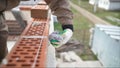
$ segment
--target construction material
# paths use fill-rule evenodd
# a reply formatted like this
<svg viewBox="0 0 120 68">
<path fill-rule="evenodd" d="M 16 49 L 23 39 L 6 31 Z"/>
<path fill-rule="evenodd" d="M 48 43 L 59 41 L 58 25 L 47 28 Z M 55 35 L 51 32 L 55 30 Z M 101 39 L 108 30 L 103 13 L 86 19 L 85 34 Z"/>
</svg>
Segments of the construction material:
<svg viewBox="0 0 120 68">
<path fill-rule="evenodd" d="M 31 9 L 31 17 L 36 18 L 47 19 L 48 17 L 48 13 L 49 13 L 48 9 L 49 9 L 47 5 L 37 5 Z"/>
<path fill-rule="evenodd" d="M 42 18 L 41 17 L 41 16 L 37 16 L 41 18 L 35 18 L 32 19 L 32 20 L 27 26 L 21 35 L 19 39 L 15 45 L 12 49 L 12 50 L 3 61 L 3 65 L 2 63 L 1 68 L 42 68 L 40 67 L 45 68 L 46 66 L 46 62 L 47 56 L 46 58 L 47 53 L 48 37 L 47 39 L 49 32 L 49 21 L 48 17 L 47 17 L 43 16 L 44 17 L 46 18 L 44 19 Z M 41 8 L 44 10 L 45 9 L 47 11 L 45 7 Z M 47 12 L 46 15 L 48 15 Z M 40 10 L 39 8 L 38 10 Z"/>
<path fill-rule="evenodd" d="M 24 28 L 23 30 L 20 24 L 19 26 L 19 22 L 18 24 L 17 21 L 12 20 L 8 20 L 5 22 L 8 26 L 9 31 L 9 35 L 19 35 L 23 32 Z M 26 22 L 27 21 L 24 21 L 26 25 L 27 25 Z"/>
</svg>

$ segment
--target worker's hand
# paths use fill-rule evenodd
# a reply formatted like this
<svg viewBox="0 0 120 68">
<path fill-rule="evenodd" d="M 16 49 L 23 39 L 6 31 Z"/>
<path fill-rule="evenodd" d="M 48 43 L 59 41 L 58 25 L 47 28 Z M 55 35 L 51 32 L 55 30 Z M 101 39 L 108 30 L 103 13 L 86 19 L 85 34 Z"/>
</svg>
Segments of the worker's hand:
<svg viewBox="0 0 120 68">
<path fill-rule="evenodd" d="M 56 31 L 49 35 L 49 39 L 51 44 L 55 47 L 57 48 L 66 43 L 67 43 L 67 42 L 71 37 L 73 33 L 71 29 L 65 29 L 64 31 L 60 32 Z"/>
</svg>

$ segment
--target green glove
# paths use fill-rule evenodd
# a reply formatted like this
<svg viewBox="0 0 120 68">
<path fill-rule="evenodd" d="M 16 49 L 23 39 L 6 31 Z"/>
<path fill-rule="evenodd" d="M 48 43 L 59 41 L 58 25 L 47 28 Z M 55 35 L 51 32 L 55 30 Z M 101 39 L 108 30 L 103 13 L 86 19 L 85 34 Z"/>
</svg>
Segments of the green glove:
<svg viewBox="0 0 120 68">
<path fill-rule="evenodd" d="M 68 42 L 68 41 L 71 37 L 73 33 L 71 29 L 65 29 L 64 31 L 60 32 L 56 31 L 49 35 L 49 39 L 51 44 L 55 47 L 57 48 L 63 45 Z"/>
</svg>

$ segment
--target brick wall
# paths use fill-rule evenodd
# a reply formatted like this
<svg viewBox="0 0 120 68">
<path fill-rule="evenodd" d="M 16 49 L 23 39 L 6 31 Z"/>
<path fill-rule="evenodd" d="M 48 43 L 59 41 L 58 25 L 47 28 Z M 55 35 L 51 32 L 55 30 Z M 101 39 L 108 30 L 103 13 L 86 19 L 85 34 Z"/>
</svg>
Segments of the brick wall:
<svg viewBox="0 0 120 68">
<path fill-rule="evenodd" d="M 49 17 L 46 16 L 49 14 L 45 14 L 48 13 L 48 9 L 47 9 L 42 5 L 38 4 L 40 5 L 36 5 L 40 7 L 38 9 L 37 7 L 38 12 L 35 9 L 34 12 L 36 12 L 31 14 L 35 15 L 31 17 L 33 17 L 32 21 L 27 25 L 27 26 L 21 35 L 19 39 L 15 45 L 12 49 L 12 50 L 7 56 L 4 61 L 7 61 L 5 62 L 0 66 L 3 68 L 27 68 L 25 67 L 29 68 L 33 67 L 34 68 L 41 68 L 39 67 L 45 68 L 46 66 L 46 59 L 47 47 L 48 41 L 47 37 L 49 33 Z M 47 13 L 40 14 L 38 15 L 35 13 L 41 13 L 39 11 L 43 11 L 44 9 L 46 12 Z M 32 9 L 31 11 L 33 11 Z M 37 19 L 36 17 L 37 16 Z"/>
</svg>

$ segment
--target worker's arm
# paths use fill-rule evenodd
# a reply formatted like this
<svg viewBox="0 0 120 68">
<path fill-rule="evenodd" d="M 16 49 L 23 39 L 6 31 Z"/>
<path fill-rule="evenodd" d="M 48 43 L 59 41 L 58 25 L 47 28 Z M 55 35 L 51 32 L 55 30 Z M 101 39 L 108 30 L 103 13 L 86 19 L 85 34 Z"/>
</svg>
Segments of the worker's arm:
<svg viewBox="0 0 120 68">
<path fill-rule="evenodd" d="M 58 21 L 63 25 L 69 25 L 67 24 L 72 25 L 73 23 L 72 18 L 73 20 L 73 13 L 71 12 L 68 0 L 45 0 L 50 7 L 52 11 L 53 14 L 57 16 Z"/>
<path fill-rule="evenodd" d="M 67 43 L 73 34 L 72 30 L 68 28 L 60 32 L 58 31 L 56 31 L 49 35 L 49 38 L 50 42 L 53 46 L 57 48 Z"/>
<path fill-rule="evenodd" d="M 73 20 L 72 22 L 73 18 L 73 14 L 70 9 L 69 5 L 68 0 L 45 0 L 50 7 L 52 11 L 53 14 L 57 16 L 58 21 L 61 23 L 63 30 L 62 32 L 53 32 L 49 37 L 49 39 L 51 43 L 52 44 L 56 47 L 59 47 L 67 42 L 71 37 L 73 33 Z"/>
</svg>

